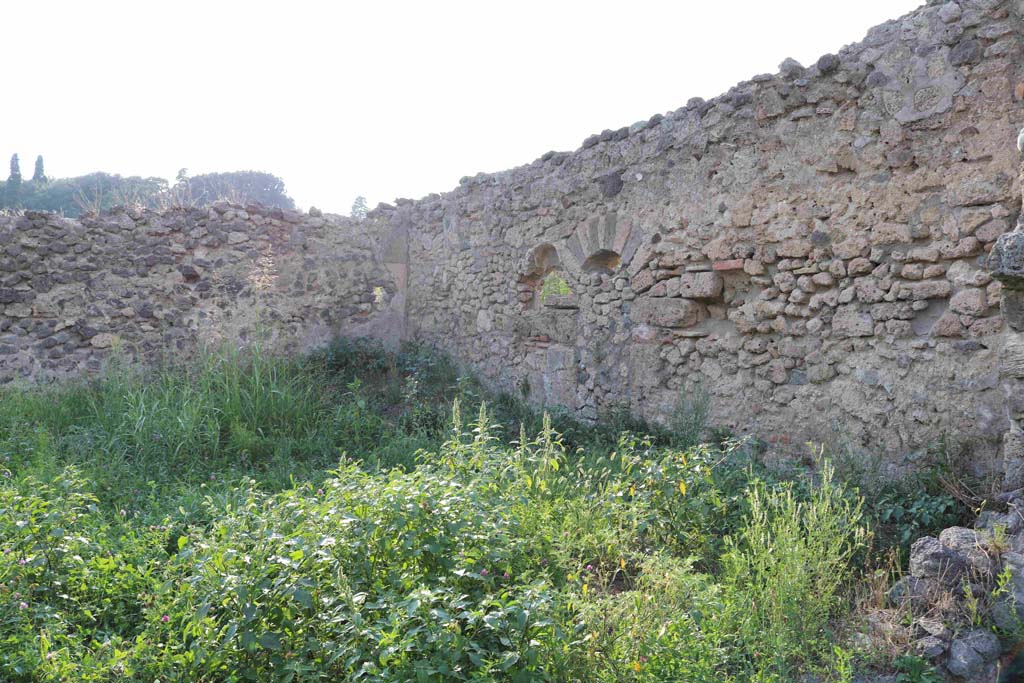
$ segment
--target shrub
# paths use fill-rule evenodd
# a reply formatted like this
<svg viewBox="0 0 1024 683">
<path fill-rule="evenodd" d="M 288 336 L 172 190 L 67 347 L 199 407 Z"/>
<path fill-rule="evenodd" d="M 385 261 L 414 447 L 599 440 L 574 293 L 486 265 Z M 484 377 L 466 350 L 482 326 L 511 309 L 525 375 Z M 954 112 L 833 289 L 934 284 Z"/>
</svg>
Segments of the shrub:
<svg viewBox="0 0 1024 683">
<path fill-rule="evenodd" d="M 849 576 L 849 564 L 866 539 L 860 500 L 851 500 L 843 486 L 832 481 L 832 468 L 826 464 L 820 482 L 806 502 L 798 500 L 790 484 L 770 489 L 760 482 L 753 485 L 748 496 L 749 511 L 738 535 L 727 541 L 728 550 L 723 558 L 723 583 L 731 598 L 727 620 L 738 644 L 759 677 L 771 675 L 783 681 L 794 671 L 831 651 L 827 626 L 840 604 L 840 590 Z"/>
</svg>

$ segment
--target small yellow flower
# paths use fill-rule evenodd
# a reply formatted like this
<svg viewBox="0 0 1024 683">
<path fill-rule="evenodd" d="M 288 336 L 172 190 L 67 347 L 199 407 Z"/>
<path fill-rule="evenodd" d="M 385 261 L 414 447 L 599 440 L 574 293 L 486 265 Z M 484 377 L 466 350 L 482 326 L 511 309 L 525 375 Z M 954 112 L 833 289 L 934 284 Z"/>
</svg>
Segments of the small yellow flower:
<svg viewBox="0 0 1024 683">
<path fill-rule="evenodd" d="M 638 673 L 641 671 L 641 665 L 639 661 L 634 661 L 632 666 L 633 666 L 634 671 Z"/>
<path fill-rule="evenodd" d="M 686 495 L 687 487 L 685 481 L 680 481 L 679 484 L 679 489 L 681 494 L 685 496 Z"/>
</svg>

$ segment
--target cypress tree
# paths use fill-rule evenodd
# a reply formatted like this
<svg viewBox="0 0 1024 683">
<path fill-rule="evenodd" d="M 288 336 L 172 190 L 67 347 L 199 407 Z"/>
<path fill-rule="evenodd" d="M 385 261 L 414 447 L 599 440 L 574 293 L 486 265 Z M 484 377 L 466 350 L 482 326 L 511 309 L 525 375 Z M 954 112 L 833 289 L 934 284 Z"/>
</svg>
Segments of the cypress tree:
<svg viewBox="0 0 1024 683">
<path fill-rule="evenodd" d="M 11 159 L 10 164 L 10 174 L 7 183 L 8 189 L 15 188 L 19 188 L 22 182 L 22 178 L 18 154 L 14 154 Z"/>
<path fill-rule="evenodd" d="M 365 197 L 361 196 L 357 196 L 352 206 L 350 217 L 358 219 L 366 219 L 369 209 Z"/>
<path fill-rule="evenodd" d="M 45 175 L 43 157 L 38 154 L 35 164 L 34 173 L 32 179 L 33 182 L 40 183 L 44 183 L 48 180 Z"/>
<path fill-rule="evenodd" d="M 14 154 L 11 159 L 10 164 L 10 174 L 4 188 L 3 198 L 4 204 L 8 207 L 17 207 L 21 188 L 22 180 L 18 155 Z"/>
</svg>

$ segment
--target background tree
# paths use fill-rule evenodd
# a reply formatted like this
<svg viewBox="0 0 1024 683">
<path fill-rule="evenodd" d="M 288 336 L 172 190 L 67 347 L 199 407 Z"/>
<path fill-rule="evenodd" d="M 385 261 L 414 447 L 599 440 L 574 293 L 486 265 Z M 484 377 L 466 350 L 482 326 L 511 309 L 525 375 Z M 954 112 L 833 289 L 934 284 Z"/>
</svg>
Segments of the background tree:
<svg viewBox="0 0 1024 683">
<path fill-rule="evenodd" d="M 366 217 L 369 211 L 366 198 L 362 196 L 357 196 L 352 206 L 350 216 L 354 218 L 362 220 Z"/>
<path fill-rule="evenodd" d="M 61 213 L 74 218 L 84 212 L 100 212 L 118 205 L 155 207 L 167 191 L 167 181 L 162 178 L 123 177 L 115 174 L 93 173 L 85 176 L 49 179 L 44 183 L 29 182 L 24 184 L 18 204 L 4 202 L 6 207 Z"/>
<path fill-rule="evenodd" d="M 4 199 L 7 206 L 12 207 L 17 207 L 19 203 L 19 198 L 21 193 L 22 179 L 18 154 L 14 154 L 11 158 L 10 163 L 10 174 L 5 185 Z"/>
<path fill-rule="evenodd" d="M 47 179 L 45 175 L 43 156 L 38 155 L 35 162 L 34 172 L 32 178 L 32 182 L 37 183 L 46 183 Z"/>
<path fill-rule="evenodd" d="M 256 171 L 243 171 L 203 174 L 191 177 L 182 177 L 183 168 L 176 186 L 186 183 L 196 205 L 204 205 L 223 199 L 237 203 L 256 202 L 266 206 L 288 209 L 295 209 L 294 200 L 286 194 L 283 180 L 269 173 Z"/>
<path fill-rule="evenodd" d="M 37 158 L 35 173 L 31 181 L 22 182 L 16 154 L 11 160 L 11 179 L 6 183 L 0 181 L 0 209 L 24 209 L 62 213 L 70 217 L 107 210 L 117 206 L 145 207 L 156 209 L 187 208 L 208 204 L 219 199 L 227 199 L 236 203 L 256 202 L 272 207 L 294 209 L 294 201 L 286 194 L 283 180 L 269 173 L 249 171 L 226 173 L 213 173 L 189 177 L 187 169 L 180 169 L 172 186 L 163 178 L 126 177 L 101 172 L 70 178 L 46 178 L 42 157 Z"/>
<path fill-rule="evenodd" d="M 20 169 L 19 157 L 16 153 L 12 155 L 10 162 L 10 174 L 8 180 L 8 184 L 16 184 L 20 185 L 22 181 L 22 175 Z"/>
</svg>

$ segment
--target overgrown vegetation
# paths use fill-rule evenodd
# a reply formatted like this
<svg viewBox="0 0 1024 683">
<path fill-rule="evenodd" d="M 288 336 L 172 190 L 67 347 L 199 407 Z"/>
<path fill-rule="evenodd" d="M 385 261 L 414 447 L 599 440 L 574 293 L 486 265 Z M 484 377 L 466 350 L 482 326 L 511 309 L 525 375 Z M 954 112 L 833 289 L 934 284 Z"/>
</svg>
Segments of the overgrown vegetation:
<svg viewBox="0 0 1024 683">
<path fill-rule="evenodd" d="M 0 679 L 14 681 L 731 681 L 850 680 L 853 654 L 837 631 L 838 618 L 850 609 L 871 526 L 859 494 L 842 484 L 827 465 L 783 483 L 757 462 L 754 449 L 723 437 L 700 445 L 706 407 L 698 395 L 681 404 L 675 430 L 645 425 L 617 410 L 591 427 L 560 413 L 539 415 L 507 396 L 487 396 L 449 363 L 415 347 L 393 356 L 365 344 L 345 342 L 301 361 L 232 354 L 212 355 L 194 367 L 143 376 L 115 368 L 99 381 L 28 391 L 0 390 Z"/>
</svg>

